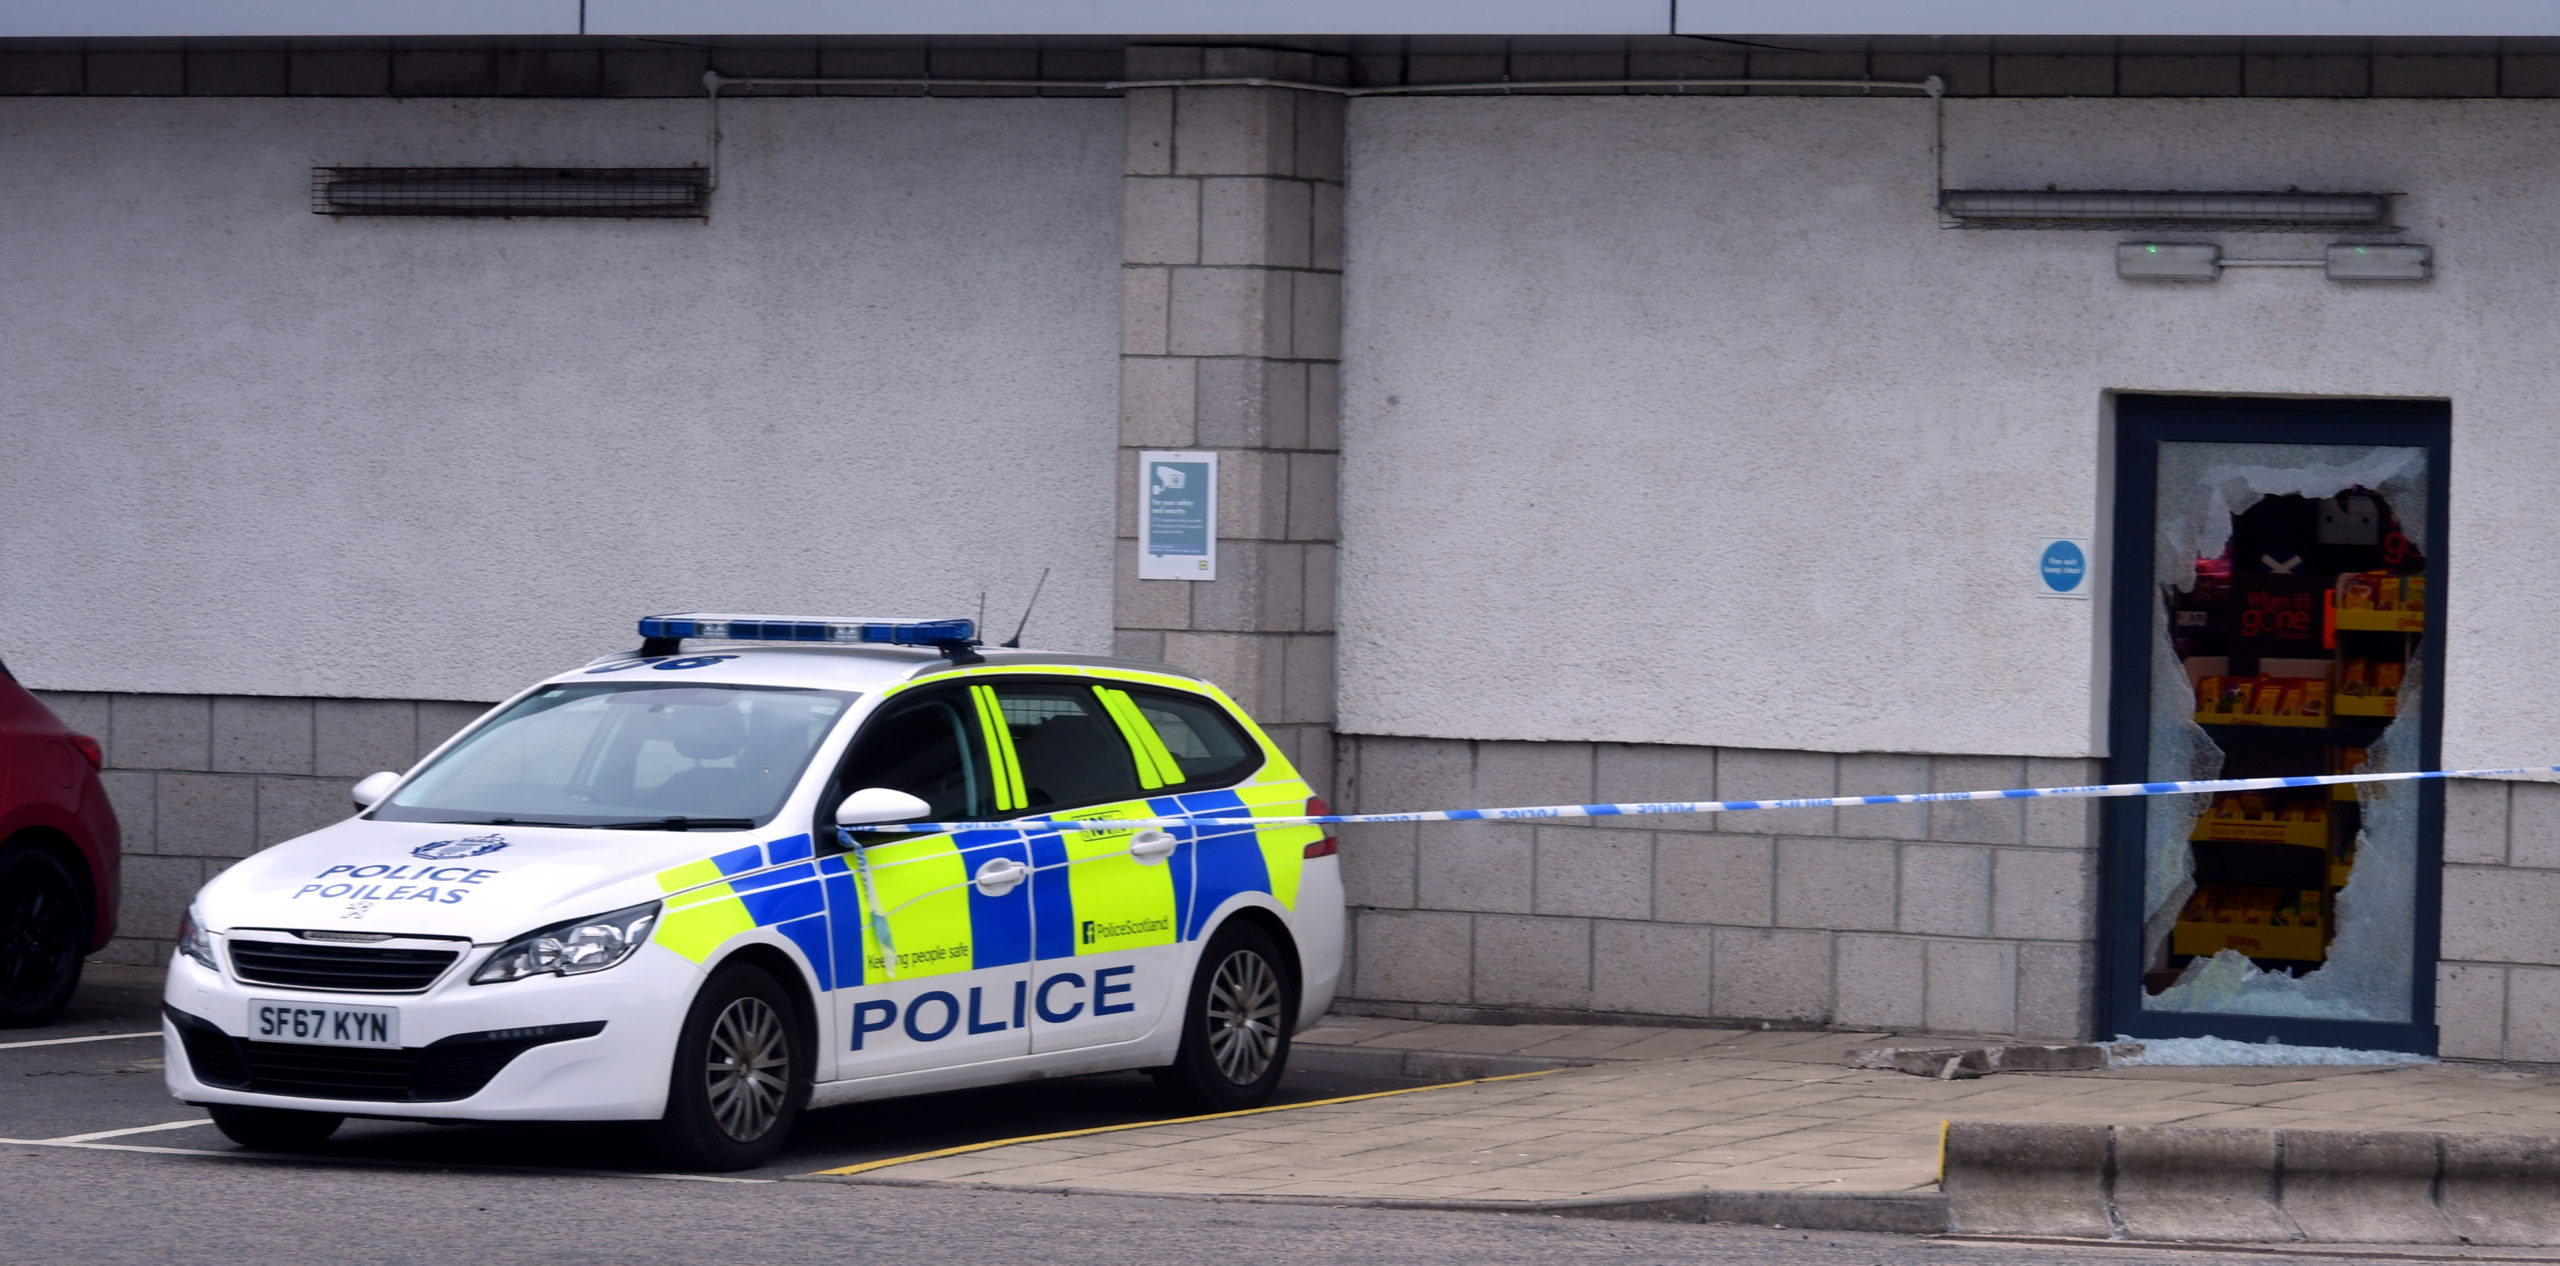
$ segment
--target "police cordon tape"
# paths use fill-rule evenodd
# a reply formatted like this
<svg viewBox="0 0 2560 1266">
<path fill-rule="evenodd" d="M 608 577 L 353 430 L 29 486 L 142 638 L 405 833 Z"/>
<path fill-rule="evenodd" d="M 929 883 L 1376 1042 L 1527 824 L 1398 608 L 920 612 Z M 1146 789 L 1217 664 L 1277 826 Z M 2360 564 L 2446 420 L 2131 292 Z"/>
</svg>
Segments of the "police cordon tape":
<svg viewBox="0 0 2560 1266">
<path fill-rule="evenodd" d="M 2422 771 L 2108 784 L 2098 785 L 1754 800 L 1633 802 L 1439 810 L 1402 813 L 1100 819 L 1033 817 L 996 821 L 861 825 L 860 830 L 925 834 L 986 830 L 1107 832 L 1120 830 L 1428 822 L 1543 820 L 1628 816 L 1687 815 L 1764 810 L 1836 808 L 2044 798 L 2109 798 L 2211 793 L 2462 778 L 2491 778 L 2560 773 L 2560 765 L 2445 771 Z"/>
</svg>

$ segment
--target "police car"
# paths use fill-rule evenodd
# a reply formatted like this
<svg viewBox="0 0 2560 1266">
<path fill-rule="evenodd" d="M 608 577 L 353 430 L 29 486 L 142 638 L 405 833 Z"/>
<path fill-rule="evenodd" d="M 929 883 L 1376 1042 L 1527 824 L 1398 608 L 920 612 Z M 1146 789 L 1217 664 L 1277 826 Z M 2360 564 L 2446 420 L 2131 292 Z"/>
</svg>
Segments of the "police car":
<svg viewBox="0 0 2560 1266">
<path fill-rule="evenodd" d="M 1326 1010 L 1342 967 L 1343 901 L 1333 839 L 1309 824 L 1190 827 L 1188 819 L 1302 817 L 1326 811 L 1282 753 L 1217 687 L 1161 664 L 977 648 L 971 622 L 691 614 L 641 620 L 642 646 L 543 681 L 480 718 L 403 776 L 381 772 L 356 784 L 357 816 L 258 853 L 209 882 L 190 906 L 164 994 L 168 1087 L 242 1145 L 283 1150 L 319 1143 L 348 1116 L 477 1121 L 645 1120 L 664 1157 L 682 1168 L 745 1168 L 771 1155 L 803 1107 L 1102 1070 L 1147 1069 L 1178 1099 L 1209 1110 L 1256 1106 L 1274 1091 L 1295 1033 Z M 1073 829 L 1034 820 L 1151 819 L 1181 819 L 1167 829 Z M 896 823 L 984 824 L 932 835 L 882 829 Z"/>
</svg>

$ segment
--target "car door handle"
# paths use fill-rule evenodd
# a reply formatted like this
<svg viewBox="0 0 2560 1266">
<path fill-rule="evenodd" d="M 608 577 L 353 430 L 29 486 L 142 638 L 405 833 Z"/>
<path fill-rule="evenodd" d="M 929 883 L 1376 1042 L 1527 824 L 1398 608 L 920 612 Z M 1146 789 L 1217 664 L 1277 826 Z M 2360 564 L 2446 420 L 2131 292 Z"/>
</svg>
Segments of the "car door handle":
<svg viewBox="0 0 2560 1266">
<path fill-rule="evenodd" d="M 1169 833 L 1159 830 L 1147 830 L 1136 834 L 1130 845 L 1128 851 L 1133 858 L 1144 864 L 1153 864 L 1165 861 L 1178 845 L 1178 841 Z"/>
<path fill-rule="evenodd" d="M 1003 895 L 1021 884 L 1030 872 L 1030 868 L 1021 862 L 1010 858 L 996 858 L 985 863 L 974 873 L 973 884 L 983 894 L 991 897 Z"/>
</svg>

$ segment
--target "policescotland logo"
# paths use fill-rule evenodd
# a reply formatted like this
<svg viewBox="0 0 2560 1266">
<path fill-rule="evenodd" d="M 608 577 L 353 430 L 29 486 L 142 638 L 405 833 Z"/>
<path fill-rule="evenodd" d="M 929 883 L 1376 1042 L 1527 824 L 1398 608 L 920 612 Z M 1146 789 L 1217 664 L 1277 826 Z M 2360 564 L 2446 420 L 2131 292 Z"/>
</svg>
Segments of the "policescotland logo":
<svg viewBox="0 0 2560 1266">
<path fill-rule="evenodd" d="M 413 856 L 423 859 L 446 860 L 474 857 L 494 852 L 508 847 L 508 841 L 494 834 L 427 843 L 411 850 Z"/>
</svg>

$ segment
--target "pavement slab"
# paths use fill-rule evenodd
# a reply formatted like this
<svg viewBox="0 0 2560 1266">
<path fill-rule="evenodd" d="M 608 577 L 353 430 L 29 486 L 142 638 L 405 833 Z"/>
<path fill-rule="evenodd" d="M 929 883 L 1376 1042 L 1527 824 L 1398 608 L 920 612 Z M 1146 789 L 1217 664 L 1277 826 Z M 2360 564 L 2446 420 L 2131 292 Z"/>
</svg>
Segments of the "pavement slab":
<svg viewBox="0 0 2560 1266">
<path fill-rule="evenodd" d="M 2046 1073 L 2007 1072 L 1945 1082 L 1851 1064 L 1851 1054 L 1889 1034 L 1624 1026 L 1450 1024 L 1374 1017 L 1331 1017 L 1296 1040 L 1312 1056 L 1360 1050 L 1522 1058 L 1568 1064 L 1532 1075 L 1275 1112 L 1012 1145 L 882 1168 L 845 1180 L 1313 1199 L 1533 1205 L 1590 1198 L 1654 1199 L 1701 1192 L 1936 1193 L 1940 1125 L 1947 1120 L 2125 1126 L 2167 1125 L 2265 1129 L 2412 1129 L 2560 1135 L 2560 1077 L 2486 1066 L 2446 1065 L 2385 1068 L 2128 1068 Z"/>
</svg>

